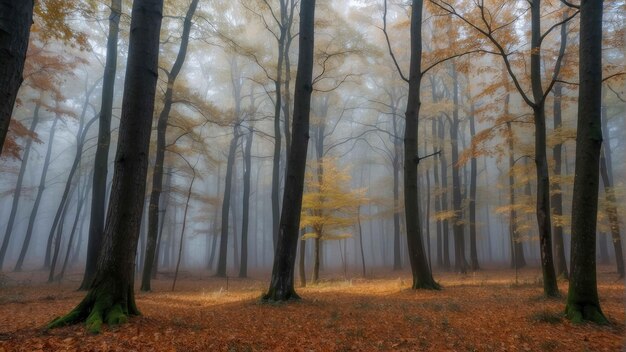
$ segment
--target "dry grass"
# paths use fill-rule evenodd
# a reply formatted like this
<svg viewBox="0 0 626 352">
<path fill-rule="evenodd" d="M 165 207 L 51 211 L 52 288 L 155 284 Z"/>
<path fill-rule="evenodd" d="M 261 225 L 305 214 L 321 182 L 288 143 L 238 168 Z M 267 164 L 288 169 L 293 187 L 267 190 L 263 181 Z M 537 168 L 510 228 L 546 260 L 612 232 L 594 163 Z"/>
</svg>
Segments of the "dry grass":
<svg viewBox="0 0 626 352">
<path fill-rule="evenodd" d="M 612 322 L 611 326 L 573 325 L 562 317 L 563 299 L 544 299 L 536 268 L 522 271 L 519 281 L 515 285 L 513 271 L 487 270 L 463 276 L 446 273 L 436 273 L 436 277 L 445 288 L 441 291 L 413 291 L 409 289 L 410 279 L 406 273 L 389 273 L 388 277 L 374 280 L 354 279 L 350 280 L 336 279 L 298 290 L 303 299 L 297 302 L 273 305 L 260 303 L 258 299 L 266 285 L 265 281 L 250 279 L 229 279 L 227 291 L 225 279 L 208 278 L 208 274 L 185 275 L 177 285 L 177 292 L 169 292 L 170 280 L 166 277 L 155 281 L 153 293 L 137 293 L 137 303 L 144 316 L 131 319 L 130 323 L 116 328 L 106 328 L 101 335 L 88 335 L 81 325 L 44 332 L 41 327 L 53 318 L 66 312 L 79 302 L 84 293 L 74 291 L 80 277 L 71 277 L 72 281 L 59 285 L 36 284 L 39 278 L 37 273 L 10 276 L 5 287 L 0 288 L 0 351 L 112 350 L 169 351 L 247 351 L 266 350 L 289 351 L 371 351 L 382 350 L 431 351 L 619 351 L 624 344 L 624 286 L 608 268 L 600 268 L 599 287 L 602 307 Z M 561 292 L 566 293 L 567 282 L 559 282 Z"/>
</svg>

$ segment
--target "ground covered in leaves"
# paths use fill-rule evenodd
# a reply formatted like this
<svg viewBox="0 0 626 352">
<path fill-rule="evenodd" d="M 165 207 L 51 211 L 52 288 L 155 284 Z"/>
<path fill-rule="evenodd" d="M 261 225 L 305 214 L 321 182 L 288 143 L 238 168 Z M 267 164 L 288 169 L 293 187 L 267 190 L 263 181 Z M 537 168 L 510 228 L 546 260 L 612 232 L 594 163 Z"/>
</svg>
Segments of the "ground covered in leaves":
<svg viewBox="0 0 626 352">
<path fill-rule="evenodd" d="M 221 279 L 209 277 L 208 273 L 184 273 L 174 292 L 170 292 L 171 278 L 163 274 L 153 285 L 155 291 L 151 293 L 137 293 L 137 303 L 143 314 L 118 327 L 105 327 L 100 335 L 91 335 L 80 325 L 45 331 L 42 327 L 55 317 L 66 313 L 80 301 L 84 293 L 75 291 L 80 279 L 78 273 L 62 284 L 41 284 L 41 273 L 7 274 L 0 289 L 0 351 L 258 351 L 366 351 L 389 350 L 422 351 L 620 351 L 624 345 L 625 321 L 624 284 L 609 267 L 599 270 L 599 288 L 602 307 L 612 324 L 608 326 L 574 325 L 563 318 L 564 299 L 543 299 L 538 269 L 523 270 L 515 284 L 515 272 L 490 269 L 466 275 L 436 272 L 435 277 L 444 286 L 442 291 L 411 291 L 409 274 L 389 272 L 379 278 L 346 280 L 339 278 L 298 290 L 303 300 L 286 304 L 263 304 L 258 300 L 266 285 L 265 281 L 256 279 Z M 558 283 L 564 296 L 567 289 L 567 282 Z"/>
</svg>

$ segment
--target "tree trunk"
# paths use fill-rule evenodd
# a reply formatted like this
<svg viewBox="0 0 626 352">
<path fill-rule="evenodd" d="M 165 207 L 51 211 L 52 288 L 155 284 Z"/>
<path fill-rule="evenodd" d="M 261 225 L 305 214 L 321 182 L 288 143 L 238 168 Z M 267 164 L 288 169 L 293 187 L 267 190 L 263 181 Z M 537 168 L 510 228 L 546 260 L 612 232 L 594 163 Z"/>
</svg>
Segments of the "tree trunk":
<svg viewBox="0 0 626 352">
<path fill-rule="evenodd" d="M 177 279 L 183 252 L 183 246 L 184 234 L 186 226 L 187 215 L 190 201 L 192 193 L 193 186 L 196 176 L 195 169 L 193 169 L 193 175 L 190 183 L 188 189 L 184 212 L 183 215 L 183 220 L 180 237 L 179 244 L 179 248 L 178 257 L 175 269 L 173 282 L 171 290 L 174 291 Z M 194 0 L 196 5 L 198 0 Z"/>
<path fill-rule="evenodd" d="M 448 199 L 447 190 L 448 186 L 447 165 L 447 159 L 443 151 L 439 155 L 441 170 L 441 190 L 440 194 L 441 210 L 444 213 L 448 211 Z M 449 270 L 451 266 L 450 264 L 449 245 L 449 222 L 447 219 L 442 221 L 443 252 L 442 250 L 443 260 L 443 269 Z M 442 143 L 444 140 L 444 122 L 441 118 L 438 123 L 438 133 L 439 139 Z"/>
<path fill-rule="evenodd" d="M 605 106 L 602 109 L 602 132 L 606 139 L 601 153 L 600 166 L 600 171 L 605 189 L 605 196 L 607 200 L 606 212 L 609 216 L 609 220 L 611 229 L 612 241 L 614 247 L 617 271 L 621 279 L 624 277 L 624 258 L 622 248 L 620 225 L 618 212 L 616 207 L 617 203 L 613 187 L 612 154 L 610 143 L 610 130 L 609 130 Z M 604 243 L 606 246 L 606 234 L 604 237 Z"/>
<path fill-rule="evenodd" d="M 23 81 L 23 71 L 26 54 L 29 43 L 30 29 L 32 23 L 34 0 L 0 0 L 0 7 L 0 116 L 0 153 L 1 155 L 9 128 L 10 122 L 18 91 Z"/>
<path fill-rule="evenodd" d="M 24 176 L 30 153 L 33 139 L 29 137 L 24 148 L 24 153 L 21 161 L 20 168 L 13 197 L 11 210 L 8 221 L 4 237 L 0 251 L 0 271 L 2 271 L 4 261 L 6 253 L 12 233 L 15 218 L 17 214 Z M 33 134 L 39 121 L 40 102 L 37 102 L 34 110 L 33 119 L 29 131 L 31 135 Z"/>
<path fill-rule="evenodd" d="M 254 129 L 250 129 L 245 139 L 245 148 L 243 157 L 244 159 L 243 192 L 242 226 L 241 243 L 241 263 L 239 269 L 239 277 L 243 278 L 247 277 L 248 263 L 248 242 L 250 199 L 251 168 L 251 151 Z"/>
<path fill-rule="evenodd" d="M 314 26 L 315 0 L 302 0 L 300 7 L 299 55 L 297 75 L 295 85 L 292 138 L 287 166 L 283 199 L 283 204 L 290 204 L 282 209 L 277 236 L 277 242 L 270 286 L 264 297 L 265 300 L 274 301 L 282 301 L 299 298 L 294 289 L 294 274 L 296 254 L 303 194 L 309 133 L 310 108 L 312 89 L 312 78 L 314 51 Z"/>
<path fill-rule="evenodd" d="M 151 129 L 157 79 L 157 67 L 159 48 L 159 41 L 163 4 L 163 0 L 135 0 L 133 5 L 127 68 L 119 132 L 119 137 L 111 195 L 102 245 L 102 250 L 98 260 L 97 270 L 88 293 L 81 303 L 67 315 L 56 319 L 49 324 L 49 328 L 86 321 L 88 331 L 99 332 L 103 322 L 113 325 L 125 322 L 128 315 L 139 315 L 134 296 L 134 271 L 138 237 L 144 204 Z"/>
<path fill-rule="evenodd" d="M 50 264 L 50 269 L 47 283 L 52 283 L 54 280 L 54 275 L 59 256 L 63 234 L 63 230 L 65 222 L 69 207 L 71 202 L 70 201 L 78 185 L 73 183 L 68 195 L 68 200 L 65 202 L 63 207 L 59 225 L 56 229 L 56 235 L 54 239 L 54 252 Z"/>
<path fill-rule="evenodd" d="M 151 279 L 156 279 L 158 271 L 159 265 L 159 260 L 163 235 L 164 227 L 166 212 L 168 207 L 169 199 L 169 194 L 171 187 L 171 175 L 172 171 L 169 167 L 165 175 L 167 175 L 166 188 L 168 195 L 163 195 L 160 200 L 160 208 L 159 221 L 158 236 L 156 249 L 151 274 Z"/>
<path fill-rule="evenodd" d="M 465 245 L 462 204 L 461 183 L 459 172 L 459 147 L 458 143 L 459 125 L 460 124 L 459 117 L 458 83 L 456 67 L 453 62 L 452 67 L 453 101 L 453 116 L 449 131 L 450 134 L 451 144 L 453 195 L 453 208 L 454 212 L 453 223 L 454 242 L 455 252 L 455 271 L 463 274 L 467 272 L 465 254 Z"/>
<path fill-rule="evenodd" d="M 604 143 L 604 151 L 600 157 L 600 171 L 604 187 L 606 202 L 605 210 L 608 215 L 612 238 L 612 242 L 614 247 L 617 272 L 620 278 L 624 278 L 624 259 L 622 250 L 620 228 L 620 224 L 617 206 L 616 207 L 617 201 L 611 180 L 612 178 L 608 171 L 607 160 L 604 154 L 608 154 L 609 143 L 607 137 L 607 142 Z"/>
<path fill-rule="evenodd" d="M 596 234 L 598 199 L 600 158 L 602 141 L 601 112 L 602 70 L 602 21 L 603 1 L 582 0 L 580 6 L 579 88 L 577 133 L 576 144 L 576 160 L 572 209 L 571 274 L 566 307 L 567 316 L 574 322 L 591 321 L 598 323 L 609 323 L 601 311 L 597 290 L 596 271 Z"/>
<path fill-rule="evenodd" d="M 306 273 L 305 269 L 306 249 L 306 240 L 302 239 L 301 239 L 299 243 L 300 243 L 299 256 L 299 274 L 301 287 L 306 287 Z M 304 235 L 304 230 L 301 230 L 300 236 Z"/>
<path fill-rule="evenodd" d="M 236 152 L 239 136 L 238 126 L 235 124 L 234 131 L 234 135 L 230 143 L 225 179 L 225 186 L 222 204 L 221 219 L 221 223 L 220 244 L 219 248 L 217 270 L 215 276 L 220 277 L 227 277 L 227 271 L 228 239 L 231 193 L 232 189 L 233 171 L 234 164 L 236 157 Z"/>
<path fill-rule="evenodd" d="M 517 225 L 518 219 L 517 212 L 515 206 L 516 199 L 515 194 L 515 184 L 514 163 L 515 165 L 514 152 L 513 133 L 510 120 L 507 124 L 509 159 L 509 200 L 510 204 L 509 225 L 509 229 L 511 245 L 511 268 L 519 269 L 526 266 L 522 242 L 519 236 Z M 508 101 L 509 97 L 507 93 L 505 105 L 507 106 L 507 112 L 508 110 Z"/>
<path fill-rule="evenodd" d="M 159 117 L 157 124 L 157 134 L 156 157 L 152 180 L 152 189 L 148 211 L 147 242 L 145 260 L 143 264 L 143 268 L 141 288 L 142 291 L 151 291 L 150 281 L 152 276 L 158 236 L 158 228 L 160 212 L 159 206 L 163 183 L 163 174 L 164 160 L 166 148 L 166 139 L 167 123 L 173 102 L 173 94 L 175 83 L 185 61 L 193 17 L 199 0 L 192 0 L 187 11 L 184 21 L 180 47 L 176 58 L 171 70 L 167 75 L 167 87 L 164 98 L 164 105 Z"/>
<path fill-rule="evenodd" d="M 541 0 L 533 0 L 531 4 L 531 20 L 532 24 L 531 37 L 531 46 L 533 50 L 530 61 L 531 82 L 533 98 L 535 103 L 532 107 L 535 126 L 535 159 L 537 182 L 537 191 L 536 212 L 539 234 L 544 293 L 547 296 L 554 297 L 559 295 L 552 253 L 551 235 L 550 182 L 546 151 L 546 130 L 544 93 L 542 87 L 541 58 L 540 50 L 541 46 Z"/>
<path fill-rule="evenodd" d="M 477 160 L 475 156 L 472 156 L 470 164 L 470 177 L 469 200 L 469 218 L 470 240 L 470 265 L 472 270 L 475 271 L 480 269 L 478 258 L 477 247 L 476 211 L 477 180 Z M 473 140 L 476 133 L 475 125 L 474 108 L 472 103 L 470 117 L 469 115 L 470 133 Z M 485 240 L 489 241 L 488 236 Z"/>
<path fill-rule="evenodd" d="M 80 289 L 85 291 L 89 288 L 94 275 L 101 247 L 106 209 L 107 182 L 112 112 L 117 63 L 117 49 L 119 33 L 119 25 L 122 9 L 122 0 L 111 0 L 111 13 L 109 17 L 109 27 L 108 31 L 106 60 L 103 79 L 101 108 L 99 119 L 99 130 L 94 163 L 93 184 L 90 214 L 89 235 L 87 249 L 87 255 L 84 274 Z"/>
<path fill-rule="evenodd" d="M 43 194 L 45 190 L 47 172 L 49 167 L 56 128 L 57 124 L 60 119 L 59 113 L 57 113 L 50 129 L 48 140 L 48 145 L 39 184 L 36 198 L 30 215 L 27 229 L 19 256 L 14 271 L 18 272 L 22 270 L 23 263 L 28 249 L 34 228 L 35 222 Z"/>
<path fill-rule="evenodd" d="M 418 208 L 418 175 L 417 168 L 419 160 L 417 152 L 418 138 L 418 125 L 420 105 L 420 88 L 422 76 L 421 67 L 422 45 L 422 10 L 423 4 L 421 0 L 413 0 L 411 10 L 410 47 L 411 57 L 410 61 L 409 88 L 405 118 L 404 155 L 404 194 L 407 242 L 413 279 L 412 289 L 438 289 L 439 285 L 434 280 L 428 265 L 423 243 Z"/>
<path fill-rule="evenodd" d="M 69 192 L 73 185 L 73 179 L 81 160 L 85 138 L 91 124 L 95 122 L 97 116 L 85 123 L 85 116 L 89 103 L 90 97 L 100 80 L 99 78 L 87 91 L 80 118 L 79 119 L 79 126 L 77 134 L 77 140 L 75 156 L 65 186 L 59 205 L 57 209 L 49 235 L 46 248 L 44 263 L 44 267 L 50 267 L 51 254 L 52 246 L 52 242 L 56 228 L 62 220 L 62 215 L 65 211 L 67 202 L 69 198 Z"/>
</svg>

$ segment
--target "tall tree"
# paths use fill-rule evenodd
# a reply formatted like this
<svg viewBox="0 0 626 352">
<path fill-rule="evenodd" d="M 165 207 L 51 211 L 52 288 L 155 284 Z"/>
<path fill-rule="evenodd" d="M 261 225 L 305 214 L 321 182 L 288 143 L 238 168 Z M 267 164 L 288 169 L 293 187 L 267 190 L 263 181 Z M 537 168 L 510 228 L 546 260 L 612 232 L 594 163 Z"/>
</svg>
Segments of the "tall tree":
<svg viewBox="0 0 626 352">
<path fill-rule="evenodd" d="M 269 301 L 283 301 L 300 298 L 295 292 L 294 283 L 295 262 L 299 233 L 299 227 L 302 204 L 309 133 L 310 110 L 313 78 L 314 38 L 315 6 L 315 0 L 302 0 L 300 7 L 299 56 L 295 86 L 292 137 L 292 144 L 288 154 L 283 203 L 291 205 L 282 207 L 278 236 L 270 285 L 268 291 L 262 298 Z"/>
<path fill-rule="evenodd" d="M 29 44 L 30 28 L 32 23 L 34 4 L 34 0 L 1 0 L 0 5 L 0 114 L 0 155 L 3 149 L 18 91 L 23 80 L 23 72 L 27 49 Z"/>
<path fill-rule="evenodd" d="M 11 210 L 5 233 L 0 251 L 0 271 L 2 271 L 5 256 L 12 232 L 18 209 L 19 202 L 21 194 L 23 181 L 31 149 L 32 143 L 34 138 L 31 135 L 26 142 L 18 176 L 16 184 L 15 192 L 14 190 Z M 34 109 L 33 118 L 29 131 L 33 135 L 40 118 L 39 113 L 41 105 L 38 101 Z"/>
<path fill-rule="evenodd" d="M 99 332 L 103 322 L 113 325 L 125 322 L 128 316 L 139 314 L 134 298 L 134 273 L 136 252 L 144 201 L 152 118 L 153 113 L 157 78 L 160 27 L 162 18 L 163 0 L 136 0 L 133 4 L 128 58 L 118 142 L 112 188 L 102 246 L 95 275 L 86 297 L 67 315 L 53 320 L 47 327 L 51 328 L 86 321 L 88 331 Z"/>
<path fill-rule="evenodd" d="M 112 110 L 117 64 L 117 49 L 119 33 L 119 25 L 122 9 L 122 0 L 111 0 L 106 59 L 103 79 L 101 109 L 100 108 L 98 139 L 95 156 L 90 214 L 89 233 L 85 270 L 80 289 L 84 290 L 88 289 L 94 276 L 101 247 L 106 211 L 105 207 L 106 201 L 109 154 Z"/>
<path fill-rule="evenodd" d="M 600 158 L 602 142 L 601 112 L 602 98 L 602 32 L 603 0 L 582 0 L 580 5 L 579 86 L 577 135 L 576 140 L 576 160 L 572 208 L 571 277 L 566 306 L 566 314 L 573 322 L 592 321 L 598 323 L 608 323 L 601 309 L 598 296 L 596 276 L 596 233 L 598 202 Z"/>
<path fill-rule="evenodd" d="M 160 212 L 160 199 L 162 191 L 163 181 L 163 173 L 166 145 L 166 136 L 168 120 L 173 103 L 174 87 L 178 76 L 183 66 L 186 57 L 193 17 L 197 7 L 199 0 L 192 0 L 185 15 L 180 47 L 174 63 L 170 71 L 166 72 L 167 78 L 167 87 L 164 98 L 164 104 L 159 116 L 157 124 L 157 135 L 156 156 L 152 179 L 152 189 L 150 197 L 148 212 L 148 218 L 146 254 L 143 266 L 141 289 L 143 291 L 150 291 L 151 287 L 150 283 L 152 276 L 153 267 L 155 265 L 155 258 L 158 236 L 158 228 Z"/>
<path fill-rule="evenodd" d="M 386 36 L 390 54 L 400 75 L 409 85 L 405 118 L 404 151 L 404 196 L 407 242 L 413 279 L 412 289 L 438 289 L 439 285 L 434 280 L 427 259 L 423 243 L 418 208 L 418 175 L 417 168 L 420 159 L 417 152 L 418 140 L 418 122 L 421 103 L 420 94 L 421 81 L 424 73 L 421 66 L 422 54 L 422 22 L 423 0 L 412 0 L 410 23 L 410 62 L 408 79 L 402 72 L 395 58 L 386 32 L 387 0 L 384 1 L 383 29 Z"/>
</svg>

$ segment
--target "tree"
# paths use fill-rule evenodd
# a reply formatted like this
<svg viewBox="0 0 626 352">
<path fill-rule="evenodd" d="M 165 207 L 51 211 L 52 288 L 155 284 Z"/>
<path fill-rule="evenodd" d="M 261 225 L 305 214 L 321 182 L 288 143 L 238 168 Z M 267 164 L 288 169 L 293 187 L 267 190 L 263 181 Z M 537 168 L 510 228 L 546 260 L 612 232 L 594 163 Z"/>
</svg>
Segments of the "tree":
<svg viewBox="0 0 626 352">
<path fill-rule="evenodd" d="M 418 137 L 418 121 L 421 102 L 420 95 L 421 80 L 424 73 L 421 66 L 422 54 L 422 16 L 423 2 L 419 0 L 412 0 L 410 24 L 410 66 L 408 79 L 402 72 L 394 56 L 386 31 L 387 1 L 385 0 L 384 4 L 383 27 L 391 55 L 400 75 L 409 85 L 405 118 L 404 151 L 404 195 L 407 243 L 413 278 L 412 289 L 438 289 L 439 285 L 434 280 L 427 259 L 423 244 L 418 209 L 418 177 L 417 168 L 419 161 L 419 157 L 417 153 Z"/>
<path fill-rule="evenodd" d="M 596 234 L 599 184 L 599 174 L 602 140 L 601 108 L 602 104 L 602 33 L 603 1 L 582 0 L 580 6 L 579 87 L 578 110 L 578 127 L 576 141 L 576 160 L 572 208 L 571 274 L 566 306 L 567 317 L 577 323 L 587 320 L 597 323 L 604 323 L 608 322 L 601 310 L 597 291 L 596 270 Z"/>
<path fill-rule="evenodd" d="M 330 240 L 342 240 L 352 236 L 341 231 L 357 223 L 357 211 L 364 201 L 363 190 L 349 190 L 350 175 L 345 171 L 338 170 L 336 160 L 327 157 L 315 163 L 315 173 L 311 172 L 307 173 L 305 182 L 307 191 L 303 196 L 302 205 L 302 213 L 299 227 L 312 231 L 301 236 L 303 240 L 313 238 L 315 242 L 314 253 L 314 266 L 312 281 L 316 283 L 319 279 L 321 241 Z"/>
<path fill-rule="evenodd" d="M 125 322 L 128 316 L 139 314 L 134 297 L 134 268 L 141 217 L 143 210 L 152 117 L 156 90 L 159 41 L 163 4 L 163 0 L 137 0 L 133 3 L 128 60 L 116 157 L 112 188 L 102 246 L 95 275 L 86 297 L 67 315 L 54 320 L 46 327 L 51 328 L 86 321 L 87 329 L 93 332 L 99 332 L 103 322 L 113 325 Z"/>
<path fill-rule="evenodd" d="M 98 139 L 95 156 L 92 193 L 90 215 L 89 232 L 85 270 L 80 289 L 85 290 L 89 288 L 95 273 L 102 240 L 106 211 L 105 206 L 106 202 L 107 182 L 109 155 L 112 110 L 117 64 L 117 49 L 119 33 L 119 26 L 122 10 L 122 0 L 111 0 L 111 13 L 109 17 L 106 58 L 101 97 L 101 107 L 99 117 Z"/>
<path fill-rule="evenodd" d="M 576 12 L 548 28 L 545 32 L 541 31 L 542 9 L 541 0 L 529 1 L 529 8 L 523 9 L 512 9 L 507 16 L 499 16 L 494 18 L 490 13 L 501 13 L 502 7 L 495 12 L 485 6 L 483 2 L 474 4 L 474 11 L 463 12 L 450 2 L 439 0 L 430 1 L 445 12 L 454 16 L 476 33 L 482 36 L 491 47 L 488 51 L 502 58 L 507 72 L 523 101 L 533 112 L 533 120 L 535 127 L 535 164 L 537 180 L 536 215 L 539 233 L 541 261 L 544 291 L 545 296 L 559 296 L 552 251 L 552 228 L 550 206 L 550 178 L 547 159 L 545 102 L 547 98 L 557 80 L 561 67 L 563 55 L 558 55 L 555 60 L 554 67 L 550 75 L 550 79 L 544 90 L 542 68 L 542 44 L 544 40 L 554 29 L 575 17 L 578 13 Z M 528 52 L 530 59 L 530 93 L 522 85 L 521 75 L 513 70 L 519 57 L 515 58 L 517 52 L 508 45 L 512 39 L 512 33 L 506 33 L 502 30 L 510 27 L 529 10 L 531 17 L 530 48 Z"/>
<path fill-rule="evenodd" d="M 309 137 L 310 104 L 311 104 L 314 43 L 315 0 L 302 0 L 300 7 L 299 56 L 295 86 L 293 115 L 292 144 L 288 154 L 283 203 L 292 205 L 282 207 L 278 237 L 270 285 L 268 290 L 263 299 L 269 301 L 283 301 L 299 298 L 294 289 L 294 278 L 296 251 L 299 238 L 299 228 L 303 197 L 307 150 Z"/>
<path fill-rule="evenodd" d="M 0 96 L 2 100 L 0 102 L 0 154 L 2 154 L 3 149 L 18 91 L 23 81 L 23 72 L 27 49 L 29 43 L 30 29 L 32 22 L 34 4 L 34 0 L 2 0 L 0 3 Z"/>
<path fill-rule="evenodd" d="M 173 103 L 174 88 L 176 80 L 183 66 L 186 57 L 193 17 L 197 7 L 199 0 L 192 0 L 185 15 L 184 20 L 181 42 L 177 56 L 171 70 L 166 71 L 167 79 L 167 87 L 164 98 L 164 103 L 157 124 L 157 146 L 155 163 L 152 178 L 152 191 L 150 197 L 148 213 L 148 229 L 145 262 L 143 264 L 143 270 L 141 288 L 142 291 L 151 291 L 150 281 L 152 277 L 153 266 L 156 265 L 155 258 L 158 236 L 158 228 L 160 212 L 160 199 L 163 183 L 163 174 L 164 160 L 166 148 L 166 137 L 167 123 Z"/>
</svg>

